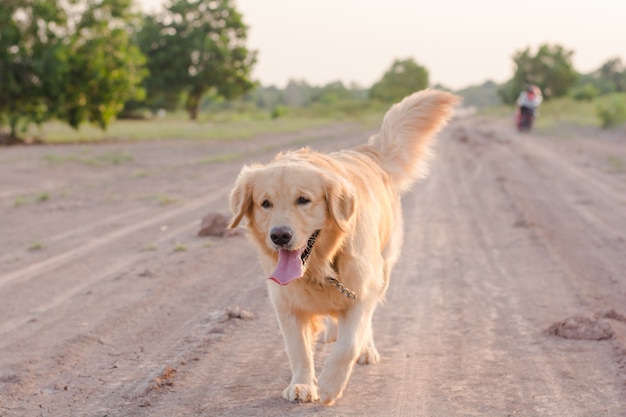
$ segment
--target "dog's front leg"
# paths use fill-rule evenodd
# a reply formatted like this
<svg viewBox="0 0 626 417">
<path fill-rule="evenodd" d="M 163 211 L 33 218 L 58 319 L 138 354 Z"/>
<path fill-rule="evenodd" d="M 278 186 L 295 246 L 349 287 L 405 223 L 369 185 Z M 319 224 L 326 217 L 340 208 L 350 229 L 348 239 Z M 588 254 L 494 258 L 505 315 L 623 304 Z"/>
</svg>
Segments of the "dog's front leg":
<svg viewBox="0 0 626 417">
<path fill-rule="evenodd" d="M 341 395 L 347 383 L 355 363 L 362 349 L 365 339 L 368 336 L 367 329 L 375 308 L 368 307 L 363 303 L 355 305 L 342 315 L 338 316 L 338 337 L 334 347 L 325 362 L 319 381 L 319 392 L 322 402 L 328 405 L 333 404 Z"/>
<path fill-rule="evenodd" d="M 302 313 L 295 313 L 286 308 L 282 308 L 281 303 L 275 303 L 275 307 L 278 318 L 285 343 L 286 350 L 288 355 L 292 372 L 292 377 L 289 386 L 283 391 L 282 396 L 289 401 L 313 402 L 319 399 L 317 391 L 317 382 L 315 376 L 313 350 L 315 334 L 314 318 L 308 314 Z"/>
</svg>

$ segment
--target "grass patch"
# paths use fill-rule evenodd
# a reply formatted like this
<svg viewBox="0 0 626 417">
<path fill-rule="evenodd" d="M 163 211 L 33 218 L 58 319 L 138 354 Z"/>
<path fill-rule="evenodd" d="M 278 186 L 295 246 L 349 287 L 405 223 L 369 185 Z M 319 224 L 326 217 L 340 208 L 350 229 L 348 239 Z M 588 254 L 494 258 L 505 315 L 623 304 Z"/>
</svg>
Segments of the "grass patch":
<svg viewBox="0 0 626 417">
<path fill-rule="evenodd" d="M 174 139 L 201 140 L 222 140 L 247 139 L 263 133 L 286 133 L 331 124 L 337 121 L 330 118 L 316 118 L 302 117 L 284 118 L 273 120 L 268 115 L 266 119 L 240 119 L 206 120 L 192 121 L 173 115 L 162 119 L 144 120 L 119 120 L 112 122 L 105 132 L 95 126 L 89 125 L 84 125 L 75 130 L 59 121 L 52 121 L 44 123 L 38 128 L 29 130 L 27 135 L 41 137 L 46 143 L 84 143 L 110 141 L 128 141 Z"/>
<path fill-rule="evenodd" d="M 45 192 L 40 194 L 36 197 L 36 201 L 38 202 L 42 202 L 47 201 L 51 198 L 50 197 L 49 193 Z"/>
<path fill-rule="evenodd" d="M 149 174 L 150 176 L 150 172 L 145 170 L 138 170 L 140 171 L 135 171 L 132 175 L 133 178 L 143 178 L 148 176 Z"/>
<path fill-rule="evenodd" d="M 48 154 L 43 157 L 45 161 L 50 164 L 57 165 L 68 163 L 78 163 L 91 166 L 98 166 L 119 165 L 133 160 L 133 157 L 121 151 L 111 151 L 98 155 L 90 155 L 89 153 L 66 155 Z"/>
<path fill-rule="evenodd" d="M 187 246 L 179 242 L 177 242 L 175 246 L 173 251 L 176 252 L 183 252 L 187 250 L 188 249 Z"/>
<path fill-rule="evenodd" d="M 133 157 L 123 152 L 117 151 L 113 151 L 97 156 L 95 159 L 96 163 L 102 165 L 118 165 L 123 163 L 132 161 Z"/>
<path fill-rule="evenodd" d="M 23 196 L 16 197 L 14 200 L 14 207 L 19 207 L 26 204 L 41 203 L 50 200 L 51 196 L 48 192 L 43 192 L 35 195 Z"/>
<path fill-rule="evenodd" d="M 175 199 L 165 194 L 158 194 L 154 196 L 154 200 L 158 202 L 159 205 L 163 206 L 167 205 L 172 204 L 176 201 Z"/>
<path fill-rule="evenodd" d="M 569 97 L 549 100 L 543 103 L 539 110 L 539 114 L 536 120 L 537 127 L 550 127 L 561 124 L 566 124 L 584 127 L 600 127 L 600 122 L 596 114 L 595 105 L 593 101 L 577 101 Z"/>
<path fill-rule="evenodd" d="M 28 203 L 28 201 L 26 197 L 22 196 L 15 198 L 14 203 L 14 207 L 19 207 L 23 205 Z"/>
<path fill-rule="evenodd" d="M 31 251 L 39 251 L 43 249 L 43 244 L 40 242 L 35 242 L 29 246 L 28 250 Z"/>
<path fill-rule="evenodd" d="M 324 104 L 319 103 L 303 108 L 291 108 L 277 117 L 269 110 L 252 108 L 210 109 L 200 114 L 198 120 L 191 121 L 185 112 L 168 113 L 165 117 L 146 120 L 114 120 L 105 131 L 92 124 L 83 124 L 76 130 L 61 121 L 49 121 L 37 126 L 32 124 L 25 135 L 39 138 L 48 143 L 82 143 L 174 139 L 201 140 L 219 140 L 248 139 L 261 134 L 287 133 L 349 121 L 356 122 L 368 129 L 378 127 L 383 116 L 389 107 L 389 104 L 358 100 Z"/>
</svg>

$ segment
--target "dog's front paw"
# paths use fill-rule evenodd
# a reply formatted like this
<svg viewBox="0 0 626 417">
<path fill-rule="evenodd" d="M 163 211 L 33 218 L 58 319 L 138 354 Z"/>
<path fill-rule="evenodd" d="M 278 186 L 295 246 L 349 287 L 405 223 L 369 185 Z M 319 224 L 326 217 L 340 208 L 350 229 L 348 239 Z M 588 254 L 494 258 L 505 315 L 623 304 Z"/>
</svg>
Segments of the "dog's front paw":
<svg viewBox="0 0 626 417">
<path fill-rule="evenodd" d="M 376 348 L 373 344 L 368 344 L 363 348 L 359 357 L 357 361 L 360 364 L 377 364 L 380 360 L 380 356 Z"/>
<path fill-rule="evenodd" d="M 342 377 L 339 375 L 333 375 L 333 372 L 329 372 L 325 376 L 324 373 L 320 376 L 319 387 L 319 392 L 320 400 L 326 405 L 331 405 L 335 403 L 335 401 L 341 397 L 345 384 Z"/>
<path fill-rule="evenodd" d="M 303 384 L 290 384 L 282 393 L 283 398 L 293 402 L 313 402 L 319 400 L 319 397 L 317 392 L 317 388 L 315 385 Z"/>
</svg>

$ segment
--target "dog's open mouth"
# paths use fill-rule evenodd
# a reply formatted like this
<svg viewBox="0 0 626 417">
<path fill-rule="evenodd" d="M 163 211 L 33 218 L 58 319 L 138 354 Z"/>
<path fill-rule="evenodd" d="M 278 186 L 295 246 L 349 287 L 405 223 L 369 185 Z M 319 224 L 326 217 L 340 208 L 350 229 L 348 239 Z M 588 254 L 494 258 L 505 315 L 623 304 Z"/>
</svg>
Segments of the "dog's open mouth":
<svg viewBox="0 0 626 417">
<path fill-rule="evenodd" d="M 319 232 L 319 230 L 312 234 L 304 248 L 299 250 L 292 250 L 280 249 L 278 255 L 278 263 L 275 270 L 270 277 L 270 279 L 281 285 L 286 285 L 295 280 L 302 277 L 304 273 L 304 267 L 309 257 Z"/>
</svg>

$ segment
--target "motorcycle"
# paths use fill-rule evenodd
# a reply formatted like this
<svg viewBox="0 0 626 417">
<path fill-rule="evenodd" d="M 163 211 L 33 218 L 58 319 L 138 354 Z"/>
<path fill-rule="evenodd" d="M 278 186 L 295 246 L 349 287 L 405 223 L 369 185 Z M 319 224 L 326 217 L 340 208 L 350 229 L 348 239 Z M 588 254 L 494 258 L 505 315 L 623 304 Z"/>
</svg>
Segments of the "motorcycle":
<svg viewBox="0 0 626 417">
<path fill-rule="evenodd" d="M 531 130 L 534 121 L 535 113 L 534 109 L 526 106 L 522 106 L 517 108 L 516 115 L 516 124 L 518 131 L 522 132 Z"/>
</svg>

